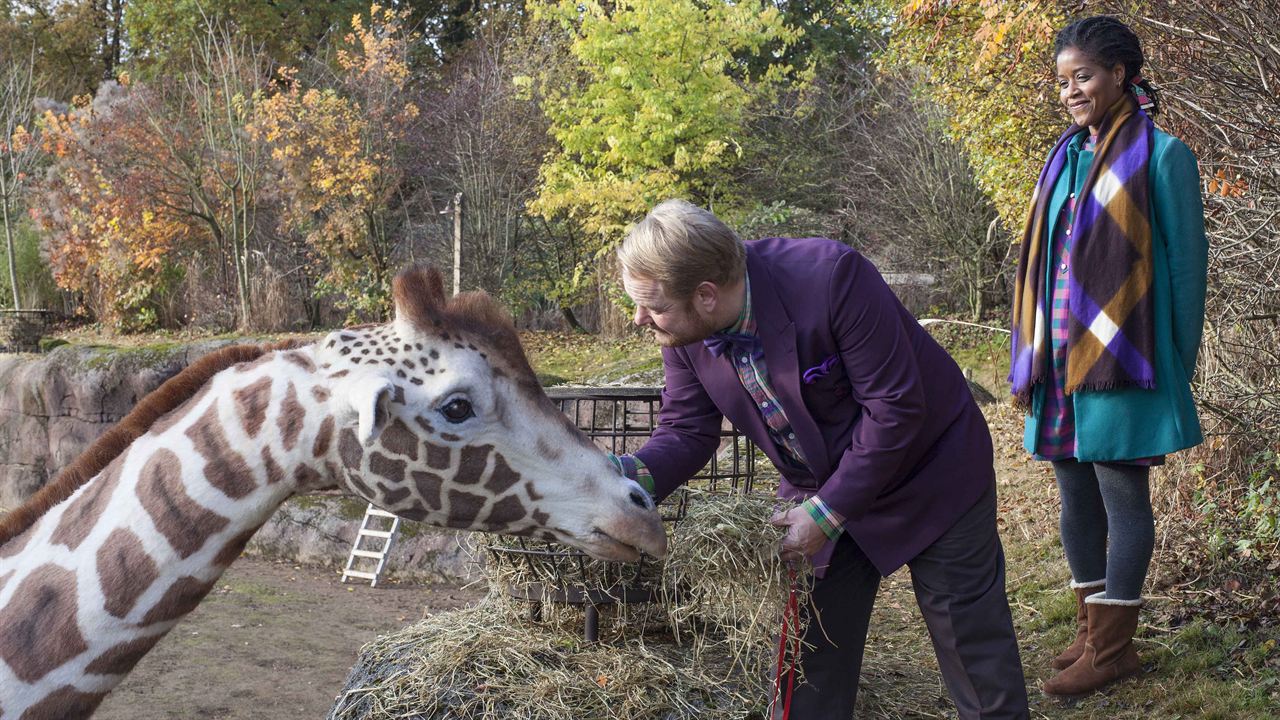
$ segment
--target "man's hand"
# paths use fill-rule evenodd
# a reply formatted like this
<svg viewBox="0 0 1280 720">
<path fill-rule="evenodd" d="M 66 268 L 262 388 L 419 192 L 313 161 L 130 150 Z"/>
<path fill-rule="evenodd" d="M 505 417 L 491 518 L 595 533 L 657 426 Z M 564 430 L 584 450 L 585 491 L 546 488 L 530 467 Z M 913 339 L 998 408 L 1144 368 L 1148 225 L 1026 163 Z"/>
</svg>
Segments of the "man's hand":
<svg viewBox="0 0 1280 720">
<path fill-rule="evenodd" d="M 798 506 L 776 514 L 770 520 L 771 525 L 787 528 L 780 550 L 780 555 L 783 560 L 789 562 L 799 562 L 803 560 L 810 560 L 821 549 L 828 539 L 811 516 L 804 508 Z"/>
</svg>

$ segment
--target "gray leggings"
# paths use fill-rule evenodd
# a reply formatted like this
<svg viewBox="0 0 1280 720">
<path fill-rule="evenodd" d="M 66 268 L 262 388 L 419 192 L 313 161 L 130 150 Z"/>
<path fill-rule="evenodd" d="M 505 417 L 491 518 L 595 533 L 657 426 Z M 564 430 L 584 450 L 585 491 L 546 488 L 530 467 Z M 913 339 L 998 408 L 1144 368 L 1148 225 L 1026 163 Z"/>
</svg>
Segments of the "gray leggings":
<svg viewBox="0 0 1280 720">
<path fill-rule="evenodd" d="M 1105 579 L 1106 597 L 1117 600 L 1139 600 L 1154 546 L 1154 522 L 1149 491 L 1149 467 L 1128 464 L 1079 462 L 1068 460 L 1052 462 L 1061 497 L 1060 531 L 1063 548 L 1074 580 L 1078 583 L 1090 583 Z"/>
</svg>

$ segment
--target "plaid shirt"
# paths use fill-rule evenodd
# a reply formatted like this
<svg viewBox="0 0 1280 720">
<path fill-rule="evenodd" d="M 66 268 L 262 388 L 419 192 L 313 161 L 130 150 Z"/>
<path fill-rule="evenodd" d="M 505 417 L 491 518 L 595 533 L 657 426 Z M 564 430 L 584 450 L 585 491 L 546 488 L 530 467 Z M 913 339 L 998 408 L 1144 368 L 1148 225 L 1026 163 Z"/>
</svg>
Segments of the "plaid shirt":
<svg viewBox="0 0 1280 720">
<path fill-rule="evenodd" d="M 753 399 L 767 425 L 771 438 L 782 451 L 783 458 L 804 469 L 808 466 L 790 423 L 770 384 L 766 363 L 762 354 L 735 347 L 727 353 L 743 386 Z M 837 539 L 843 530 L 843 519 L 815 494 L 801 505 L 830 539 Z M 750 276 L 746 280 L 744 304 L 736 323 L 722 332 L 757 337 L 757 327 L 751 305 Z M 631 455 L 614 458 L 623 474 L 636 481 L 652 494 L 654 488 L 652 478 L 642 463 Z"/>
<path fill-rule="evenodd" d="M 1054 278 L 1050 292 L 1050 350 L 1049 367 L 1045 379 L 1046 389 L 1035 458 L 1049 461 L 1074 459 L 1076 451 L 1074 405 L 1072 397 L 1065 393 L 1069 308 L 1070 256 L 1072 228 L 1077 202 L 1076 194 L 1072 192 L 1062 210 L 1063 214 L 1052 242 L 1050 259 L 1052 263 Z M 1077 155 L 1069 160 L 1071 171 L 1066 177 L 1074 184 L 1076 177 L 1077 158 L 1085 153 L 1094 153 L 1096 138 L 1091 137 L 1084 142 Z M 1127 460 L 1129 464 L 1154 465 L 1163 463 L 1162 457 Z"/>
</svg>

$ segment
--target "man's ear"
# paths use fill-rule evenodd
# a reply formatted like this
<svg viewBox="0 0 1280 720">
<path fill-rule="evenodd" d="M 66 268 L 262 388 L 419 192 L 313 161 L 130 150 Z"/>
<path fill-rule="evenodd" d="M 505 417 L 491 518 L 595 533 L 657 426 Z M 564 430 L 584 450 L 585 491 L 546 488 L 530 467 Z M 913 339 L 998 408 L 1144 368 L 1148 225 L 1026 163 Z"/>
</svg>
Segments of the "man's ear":
<svg viewBox="0 0 1280 720">
<path fill-rule="evenodd" d="M 357 436 L 362 445 L 368 445 L 389 423 L 391 413 L 390 402 L 393 392 L 393 386 L 386 378 L 376 377 L 364 377 L 353 382 L 348 386 L 347 401 L 358 416 Z"/>
<path fill-rule="evenodd" d="M 720 300 L 720 289 L 716 284 L 709 281 L 704 281 L 695 287 L 693 295 L 693 303 L 707 315 L 714 312 Z"/>
</svg>

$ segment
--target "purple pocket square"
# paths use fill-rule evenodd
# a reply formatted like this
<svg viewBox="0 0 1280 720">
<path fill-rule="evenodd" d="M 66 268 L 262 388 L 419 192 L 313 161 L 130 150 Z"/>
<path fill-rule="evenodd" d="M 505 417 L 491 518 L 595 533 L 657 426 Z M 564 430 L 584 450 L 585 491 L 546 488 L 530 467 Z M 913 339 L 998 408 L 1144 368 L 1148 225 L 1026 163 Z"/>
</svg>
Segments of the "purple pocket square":
<svg viewBox="0 0 1280 720">
<path fill-rule="evenodd" d="M 834 354 L 824 360 L 820 365 L 810 368 L 803 373 L 803 380 L 805 384 L 813 384 L 823 377 L 827 376 L 835 365 L 840 362 L 840 358 L 838 354 Z"/>
</svg>

